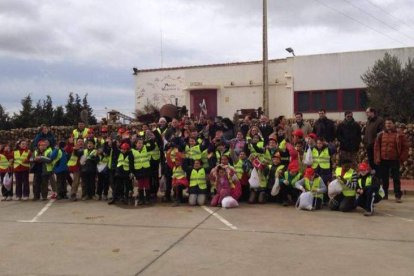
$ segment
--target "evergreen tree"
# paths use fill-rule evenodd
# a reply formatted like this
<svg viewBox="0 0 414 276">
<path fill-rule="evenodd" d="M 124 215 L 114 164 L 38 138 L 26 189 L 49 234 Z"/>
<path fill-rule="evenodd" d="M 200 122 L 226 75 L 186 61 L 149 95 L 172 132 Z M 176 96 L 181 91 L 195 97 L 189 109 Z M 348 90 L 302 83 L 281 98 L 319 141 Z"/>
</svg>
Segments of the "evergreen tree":
<svg viewBox="0 0 414 276">
<path fill-rule="evenodd" d="M 86 110 L 88 114 L 88 123 L 89 125 L 93 125 L 97 124 L 97 120 L 93 113 L 93 110 L 89 104 L 87 98 L 88 94 L 86 93 L 83 98 L 82 102 L 83 108 L 83 110 Z"/>
<path fill-rule="evenodd" d="M 64 109 L 62 106 L 58 106 L 54 109 L 53 114 L 53 119 L 51 124 L 55 126 L 64 126 L 68 125 L 68 121 L 66 115 L 65 117 Z"/>
<path fill-rule="evenodd" d="M 33 119 L 33 108 L 32 104 L 33 104 L 30 94 L 29 94 L 21 100 L 22 108 L 22 110 L 17 114 L 15 113 L 13 117 L 14 126 L 17 128 L 22 128 L 31 127 L 35 126 L 35 123 Z"/>
<path fill-rule="evenodd" d="M 51 125 L 53 120 L 53 116 L 54 114 L 52 98 L 51 99 L 50 95 L 47 95 L 45 100 L 43 100 L 42 109 L 42 123 L 47 125 Z"/>
<path fill-rule="evenodd" d="M 39 99 L 36 104 L 37 105 L 33 108 L 32 117 L 32 118 L 34 125 L 38 126 L 42 124 L 43 122 L 43 110 L 41 100 Z"/>
<path fill-rule="evenodd" d="M 7 130 L 11 128 L 12 127 L 9 115 L 0 103 L 0 129 L 3 130 Z"/>
<path fill-rule="evenodd" d="M 77 123 L 77 119 L 80 111 L 77 111 L 75 103 L 75 98 L 72 91 L 71 93 L 70 91 L 68 98 L 66 106 L 65 104 L 66 116 L 67 124 L 71 125 L 75 125 Z"/>
</svg>

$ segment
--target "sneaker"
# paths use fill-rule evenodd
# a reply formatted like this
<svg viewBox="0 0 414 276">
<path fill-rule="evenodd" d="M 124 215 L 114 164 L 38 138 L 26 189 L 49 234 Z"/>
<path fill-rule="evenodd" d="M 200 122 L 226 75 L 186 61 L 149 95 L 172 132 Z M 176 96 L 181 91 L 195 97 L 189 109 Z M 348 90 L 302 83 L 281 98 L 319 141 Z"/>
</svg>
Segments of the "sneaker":
<svg viewBox="0 0 414 276">
<path fill-rule="evenodd" d="M 97 201 L 101 200 L 103 198 L 100 196 L 94 195 L 92 198 Z"/>
<path fill-rule="evenodd" d="M 89 199 L 88 196 L 84 196 L 80 199 L 83 201 L 85 201 Z"/>
<path fill-rule="evenodd" d="M 77 201 L 77 199 L 76 194 L 72 194 L 70 197 L 70 200 L 73 201 Z"/>
<path fill-rule="evenodd" d="M 372 216 L 373 214 L 372 210 L 371 212 L 367 211 L 366 211 L 362 214 L 365 216 Z"/>
<path fill-rule="evenodd" d="M 6 197 L 6 201 L 12 201 L 12 197 L 11 196 L 7 196 L 9 197 Z"/>
<path fill-rule="evenodd" d="M 107 195 L 103 195 L 102 198 L 102 200 L 107 201 L 108 200 L 108 196 Z"/>
<path fill-rule="evenodd" d="M 28 197 L 23 197 L 22 200 L 24 201 L 26 201 L 30 198 Z"/>
<path fill-rule="evenodd" d="M 57 197 L 57 193 L 53 192 L 50 197 L 50 199 L 56 199 Z"/>
<path fill-rule="evenodd" d="M 1 201 L 6 201 L 7 199 L 7 197 L 3 196 L 1 199 Z"/>
<path fill-rule="evenodd" d="M 396 203 L 402 203 L 402 199 L 400 198 L 395 198 Z"/>
<path fill-rule="evenodd" d="M 21 197 L 17 197 L 13 200 L 18 201 L 22 200 L 21 199 Z"/>
</svg>

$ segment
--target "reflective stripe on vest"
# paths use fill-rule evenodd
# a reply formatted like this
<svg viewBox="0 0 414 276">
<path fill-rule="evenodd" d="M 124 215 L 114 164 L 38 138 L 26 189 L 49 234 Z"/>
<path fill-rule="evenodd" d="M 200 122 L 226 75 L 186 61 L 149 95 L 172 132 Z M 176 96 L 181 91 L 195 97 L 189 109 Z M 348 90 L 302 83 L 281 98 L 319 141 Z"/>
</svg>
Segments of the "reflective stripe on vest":
<svg viewBox="0 0 414 276">
<path fill-rule="evenodd" d="M 345 196 L 354 196 L 356 195 L 356 191 L 351 189 L 345 185 L 341 185 L 343 186 L 342 194 Z M 353 169 L 349 169 L 344 175 L 343 178 L 348 182 L 350 182 L 352 179 L 353 171 L 354 173 Z M 342 169 L 341 167 L 337 167 L 335 171 L 336 176 L 341 176 Z"/>
<path fill-rule="evenodd" d="M 0 170 L 4 170 L 3 171 L 7 170 L 9 166 L 9 162 L 5 155 L 1 154 L 0 155 Z"/>
<path fill-rule="evenodd" d="M 319 154 L 318 149 L 314 148 L 312 150 L 312 157 L 313 159 L 312 168 L 315 169 L 319 166 L 322 169 L 330 169 L 330 160 L 329 149 L 327 148 L 323 149 Z"/>
<path fill-rule="evenodd" d="M 203 164 L 203 168 L 207 168 L 209 167 L 208 158 L 208 151 L 206 148 L 201 154 L 201 159 Z"/>
<path fill-rule="evenodd" d="M 306 191 L 310 191 L 314 188 L 315 189 L 319 189 L 320 187 L 320 177 L 315 177 L 313 181 L 311 181 L 307 178 L 304 178 L 305 185 L 305 189 Z M 321 199 L 323 198 L 323 193 L 318 193 L 314 196 Z"/>
<path fill-rule="evenodd" d="M 79 159 L 79 157 L 74 154 L 75 152 L 73 151 L 67 163 L 68 168 L 69 167 L 73 167 L 76 166 Z"/>
<path fill-rule="evenodd" d="M 62 150 L 60 149 L 58 149 L 58 154 L 56 158 L 51 162 L 53 166 L 54 167 L 57 163 L 62 158 L 63 154 Z"/>
<path fill-rule="evenodd" d="M 91 159 L 92 156 L 96 156 L 96 151 L 95 149 L 89 152 L 88 149 L 84 149 L 84 150 L 83 154 L 85 155 L 87 159 Z"/>
<path fill-rule="evenodd" d="M 243 160 L 238 160 L 238 161 L 234 166 L 236 173 L 237 177 L 240 179 L 242 178 L 243 172 L 243 162 L 244 164 Z"/>
<path fill-rule="evenodd" d="M 204 168 L 202 168 L 197 171 L 198 170 L 193 169 L 190 176 L 190 187 L 194 187 L 197 186 L 201 189 L 207 189 L 206 180 L 206 176 Z"/>
<path fill-rule="evenodd" d="M 53 151 L 49 146 L 44 152 L 43 155 L 44 156 L 48 158 L 50 158 L 51 155 Z M 46 163 L 46 168 L 47 172 L 52 172 L 53 170 L 53 166 L 54 166 L 52 162 L 48 163 Z"/>
<path fill-rule="evenodd" d="M 129 157 L 130 156 L 126 155 L 126 158 L 123 153 L 120 153 L 118 157 L 117 164 L 117 168 L 122 167 L 124 171 L 129 171 L 130 167 L 129 166 Z"/>
<path fill-rule="evenodd" d="M 173 173 L 172 177 L 178 179 L 182 179 L 186 177 L 185 171 L 183 170 L 181 166 L 177 166 L 179 167 L 174 167 L 173 169 Z"/>
<path fill-rule="evenodd" d="M 147 151 L 147 147 L 144 145 L 141 150 L 141 151 L 133 149 L 132 151 L 134 158 L 134 168 L 136 169 L 149 168 L 150 166 L 150 157 L 148 152 Z"/>
<path fill-rule="evenodd" d="M 372 176 L 368 176 L 365 181 L 365 187 L 368 187 L 372 185 Z M 361 188 L 363 188 L 362 185 L 362 179 L 360 179 L 362 178 L 358 179 L 358 184 L 359 188 L 363 189 Z"/>
<path fill-rule="evenodd" d="M 252 144 L 249 144 L 248 149 L 249 147 L 249 149 L 252 154 L 257 153 L 256 149 L 254 148 Z M 263 141 L 259 141 L 259 143 L 258 141 L 256 145 L 258 147 L 256 148 L 263 149 L 264 145 L 264 142 Z"/>
<path fill-rule="evenodd" d="M 86 128 L 81 132 L 80 133 L 78 129 L 74 129 L 72 133 L 74 138 L 76 139 L 81 138 L 86 138 L 88 134 L 89 130 L 90 129 Z"/>
<path fill-rule="evenodd" d="M 301 179 L 301 174 L 299 173 L 297 173 L 289 183 L 292 186 L 294 186 L 297 181 L 299 181 L 300 177 Z M 289 173 L 287 170 L 284 174 L 284 179 L 288 181 L 289 181 Z"/>
<path fill-rule="evenodd" d="M 202 153 L 200 147 L 200 145 L 196 145 L 192 147 L 190 147 L 187 145 L 185 149 L 187 159 L 188 158 L 194 160 L 198 160 L 202 158 Z"/>
<path fill-rule="evenodd" d="M 151 151 L 149 152 L 151 159 L 152 160 L 156 160 L 154 161 L 160 160 L 161 155 L 160 150 L 157 143 L 155 143 L 155 148 Z"/>
<path fill-rule="evenodd" d="M 29 153 L 29 151 L 23 151 L 23 152 L 21 155 L 19 150 L 15 150 L 17 151 L 14 151 L 14 163 L 13 167 L 16 168 L 20 165 L 23 167 L 29 168 L 30 166 L 28 161 L 27 160 Z"/>
</svg>

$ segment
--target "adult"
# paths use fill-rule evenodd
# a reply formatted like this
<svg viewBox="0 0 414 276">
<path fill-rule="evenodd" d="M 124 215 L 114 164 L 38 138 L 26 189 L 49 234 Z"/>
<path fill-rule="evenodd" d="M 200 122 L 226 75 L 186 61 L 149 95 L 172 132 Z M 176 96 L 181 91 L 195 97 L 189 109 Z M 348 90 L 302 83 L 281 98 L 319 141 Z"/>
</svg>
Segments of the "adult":
<svg viewBox="0 0 414 276">
<path fill-rule="evenodd" d="M 87 128 L 86 127 L 84 122 L 78 122 L 78 124 L 77 128 L 72 131 L 72 135 L 76 141 L 79 138 L 87 138 L 87 137 L 89 133 L 89 129 Z"/>
<path fill-rule="evenodd" d="M 244 137 L 246 137 L 249 130 L 252 124 L 252 117 L 250 115 L 246 115 L 248 116 L 245 116 L 240 126 L 240 130 L 242 131 Z"/>
<path fill-rule="evenodd" d="M 285 116 L 281 115 L 274 119 L 274 132 L 277 132 L 276 128 L 279 127 L 280 127 L 284 130 L 286 139 L 289 141 L 291 141 L 292 137 L 292 129 L 289 125 L 287 120 Z"/>
<path fill-rule="evenodd" d="M 345 119 L 338 125 L 337 130 L 337 138 L 340 144 L 340 159 L 347 159 L 352 160 L 355 167 L 357 163 L 357 154 L 360 146 L 361 140 L 361 128 L 359 124 L 354 120 L 353 115 L 351 111 L 345 111 Z"/>
<path fill-rule="evenodd" d="M 269 139 L 269 136 L 272 134 L 273 130 L 272 126 L 270 125 L 268 117 L 264 115 L 262 115 L 260 116 L 260 120 L 259 129 L 261 133 L 262 133 L 265 144 L 267 144 Z"/>
<path fill-rule="evenodd" d="M 315 121 L 313 131 L 317 136 L 318 137 L 324 138 L 328 143 L 332 143 L 334 141 L 335 137 L 335 122 L 327 118 L 325 109 L 320 109 L 318 113 L 319 115 L 319 119 Z"/>
<path fill-rule="evenodd" d="M 42 124 L 39 129 L 39 131 L 36 135 L 32 143 L 32 148 L 35 149 L 40 141 L 43 140 L 48 140 L 51 147 L 54 147 L 56 143 L 55 137 L 50 130 L 45 124 Z"/>
<path fill-rule="evenodd" d="M 390 118 L 385 119 L 385 130 L 379 133 L 375 141 L 374 148 L 374 160 L 376 165 L 379 166 L 379 173 L 385 193 L 384 199 L 388 199 L 389 177 L 390 170 L 393 180 L 394 191 L 396 202 L 401 203 L 402 194 L 401 190 L 400 173 L 399 175 L 400 164 L 408 159 L 408 142 L 406 137 L 402 132 L 398 132 L 395 127 L 395 122 Z"/>
<path fill-rule="evenodd" d="M 375 140 L 378 134 L 383 130 L 384 126 L 384 121 L 381 117 L 377 116 L 377 113 L 375 109 L 371 107 L 367 107 L 366 112 L 367 120 L 362 141 L 367 152 L 368 160 L 370 167 L 376 171 L 378 170 L 377 166 L 374 161 L 374 148 Z"/>
<path fill-rule="evenodd" d="M 306 136 L 311 133 L 312 133 L 312 129 L 311 125 L 303 120 L 303 114 L 299 112 L 295 113 L 295 122 L 296 123 L 292 124 L 292 130 L 294 131 L 299 129 L 302 130 L 304 136 Z"/>
</svg>

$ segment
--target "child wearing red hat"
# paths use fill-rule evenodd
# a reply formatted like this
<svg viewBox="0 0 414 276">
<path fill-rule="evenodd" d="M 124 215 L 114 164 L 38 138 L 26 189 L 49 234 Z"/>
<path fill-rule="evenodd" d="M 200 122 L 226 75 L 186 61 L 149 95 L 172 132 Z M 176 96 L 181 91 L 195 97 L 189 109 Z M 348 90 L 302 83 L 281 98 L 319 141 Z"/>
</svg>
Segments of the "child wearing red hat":
<svg viewBox="0 0 414 276">
<path fill-rule="evenodd" d="M 357 206 L 359 206 L 365 210 L 364 216 L 369 216 L 373 215 L 374 211 L 374 203 L 379 203 L 385 195 L 384 191 L 381 186 L 379 179 L 374 175 L 371 174 L 371 170 L 368 163 L 359 163 L 358 167 L 359 171 L 358 184 L 356 189 L 356 193 L 358 194 L 357 202 Z"/>
<path fill-rule="evenodd" d="M 295 187 L 296 182 L 300 180 L 302 177 L 301 173 L 299 171 L 299 167 L 298 163 L 290 163 L 287 172 L 286 170 L 280 179 L 279 185 L 280 183 L 280 192 L 279 192 L 282 202 L 283 206 L 287 206 L 296 202 L 299 195 L 299 192 Z"/>
<path fill-rule="evenodd" d="M 172 188 L 174 189 L 175 193 L 175 197 L 174 202 L 172 206 L 174 207 L 179 206 L 182 202 L 183 204 L 183 191 L 187 186 L 188 188 L 188 179 L 187 179 L 185 170 L 183 168 L 183 162 L 184 154 L 181 152 L 176 152 L 175 154 L 174 161 L 171 156 L 173 149 L 169 149 L 166 157 L 168 166 L 172 169 Z"/>
<path fill-rule="evenodd" d="M 130 152 L 130 147 L 128 143 L 123 143 L 120 147 L 120 151 L 117 159 L 115 173 L 115 177 L 114 182 L 115 186 L 113 190 L 112 200 L 107 203 L 110 205 L 115 203 L 119 200 L 121 200 L 126 204 L 128 203 L 129 189 L 130 184 L 133 177 L 132 171 L 134 166 L 134 157 L 131 151 Z"/>
<path fill-rule="evenodd" d="M 307 168 L 305 171 L 304 178 L 296 182 L 295 187 L 302 192 L 312 192 L 314 198 L 312 206 L 315 210 L 321 209 L 323 198 L 324 193 L 328 190 L 322 178 L 317 174 L 315 172 L 312 168 Z"/>
</svg>

